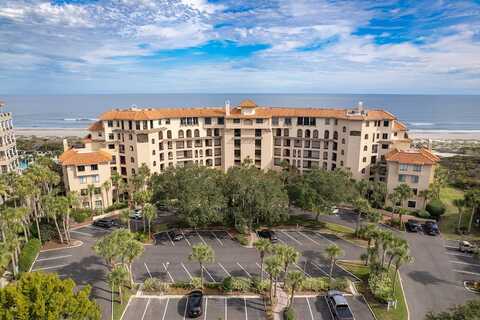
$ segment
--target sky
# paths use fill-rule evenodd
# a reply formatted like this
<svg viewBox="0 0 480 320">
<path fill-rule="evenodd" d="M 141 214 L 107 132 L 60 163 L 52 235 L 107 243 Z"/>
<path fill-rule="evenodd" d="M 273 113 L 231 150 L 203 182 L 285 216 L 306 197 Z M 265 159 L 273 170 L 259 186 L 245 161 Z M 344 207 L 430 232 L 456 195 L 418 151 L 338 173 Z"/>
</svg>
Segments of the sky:
<svg viewBox="0 0 480 320">
<path fill-rule="evenodd" d="M 0 94 L 69 94 L 114 93 L 364 93 L 426 94 L 480 94 L 480 0 L 462 1 L 429 1 L 270 0 L 0 0 Z"/>
</svg>

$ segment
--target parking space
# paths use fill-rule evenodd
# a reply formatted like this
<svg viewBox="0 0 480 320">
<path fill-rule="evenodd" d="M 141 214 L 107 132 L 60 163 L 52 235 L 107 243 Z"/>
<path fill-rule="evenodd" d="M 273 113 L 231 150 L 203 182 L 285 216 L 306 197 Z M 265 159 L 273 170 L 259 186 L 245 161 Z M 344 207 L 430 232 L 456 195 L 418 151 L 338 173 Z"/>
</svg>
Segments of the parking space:
<svg viewBox="0 0 480 320">
<path fill-rule="evenodd" d="M 203 314 L 198 319 L 248 320 L 249 319 L 266 319 L 266 315 L 264 303 L 261 298 L 243 297 L 233 297 L 205 296 L 203 302 Z M 188 301 L 186 297 L 166 297 L 132 297 L 122 317 L 122 320 L 148 320 L 152 319 L 169 320 L 183 320 L 187 318 L 186 306 Z"/>
<path fill-rule="evenodd" d="M 447 240 L 445 243 L 445 249 L 453 272 L 455 273 L 456 279 L 462 283 L 465 281 L 476 280 L 480 277 L 480 260 L 475 258 L 471 253 L 461 252 L 459 250 L 459 245 L 458 241 L 451 240 Z"/>
<path fill-rule="evenodd" d="M 211 246 L 214 248 L 228 247 L 235 246 L 239 246 L 238 242 L 234 241 L 232 236 L 229 232 L 225 231 L 218 230 L 186 231 L 180 231 L 184 236 L 183 240 L 175 241 L 169 236 L 168 232 L 160 232 L 155 235 L 155 244 L 161 246 L 168 246 L 181 248 L 184 247 L 190 247 L 197 244 L 206 244 Z"/>
<path fill-rule="evenodd" d="M 333 320 L 334 318 L 326 300 L 324 296 L 310 296 L 306 297 L 295 297 L 294 300 L 293 305 L 297 318 L 307 320 Z M 373 320 L 375 319 L 367 304 L 362 296 L 346 296 L 348 303 L 356 319 L 367 320 Z"/>
</svg>

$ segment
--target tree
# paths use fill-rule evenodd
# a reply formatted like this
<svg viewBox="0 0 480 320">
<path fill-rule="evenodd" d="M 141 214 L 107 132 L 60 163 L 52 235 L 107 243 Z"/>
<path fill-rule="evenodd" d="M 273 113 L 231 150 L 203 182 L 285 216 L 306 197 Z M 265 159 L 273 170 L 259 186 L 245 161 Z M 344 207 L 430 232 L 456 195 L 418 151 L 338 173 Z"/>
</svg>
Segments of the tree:
<svg viewBox="0 0 480 320">
<path fill-rule="evenodd" d="M 402 265 L 409 263 L 413 261 L 413 257 L 411 256 L 410 255 L 409 251 L 408 246 L 405 247 L 399 247 L 403 249 L 401 249 L 396 253 L 395 258 L 395 272 L 392 281 L 393 285 L 392 289 L 393 293 L 393 295 L 395 295 L 396 285 L 396 279 L 398 272 Z"/>
<path fill-rule="evenodd" d="M 192 252 L 188 257 L 190 261 L 196 261 L 198 262 L 200 266 L 201 276 L 201 287 L 203 288 L 204 279 L 203 275 L 204 271 L 204 264 L 207 263 L 212 263 L 215 259 L 215 257 L 213 249 L 209 246 L 205 244 L 197 244 L 192 247 Z"/>
<path fill-rule="evenodd" d="M 440 200 L 440 194 L 441 190 L 445 187 L 448 181 L 448 172 L 444 167 L 438 166 L 437 166 L 434 173 L 434 179 L 430 186 L 431 190 L 431 195 L 432 199 L 436 200 Z"/>
<path fill-rule="evenodd" d="M 106 180 L 102 185 L 102 187 L 105 191 L 106 197 L 105 207 L 108 207 L 109 205 L 109 192 L 112 186 L 110 181 Z"/>
<path fill-rule="evenodd" d="M 120 301 L 120 304 L 123 304 L 123 297 L 122 288 L 127 284 L 128 280 L 128 273 L 124 266 L 122 265 L 116 265 L 110 272 L 107 277 L 107 280 L 111 287 L 113 292 L 115 291 L 115 287 L 119 288 L 118 289 L 118 293 Z"/>
<path fill-rule="evenodd" d="M 149 190 L 142 190 L 140 191 L 136 191 L 133 195 L 133 199 L 136 205 L 140 205 L 142 212 L 143 212 L 145 204 L 151 200 L 152 196 L 152 192 Z M 144 232 L 146 232 L 146 218 L 144 214 L 143 216 L 143 220 Z"/>
<path fill-rule="evenodd" d="M 355 235 L 359 236 L 358 235 L 358 233 L 360 228 L 361 220 L 361 216 L 364 215 L 368 215 L 368 214 L 371 210 L 370 204 L 369 204 L 368 200 L 367 200 L 363 198 L 356 198 L 353 203 L 354 209 L 357 215 L 356 220 L 356 224 Z"/>
<path fill-rule="evenodd" d="M 480 300 L 473 300 L 467 302 L 463 305 L 458 305 L 453 307 L 449 309 L 449 312 L 445 311 L 435 314 L 431 312 L 427 314 L 425 320 L 478 320 L 478 316 L 480 313 Z"/>
<path fill-rule="evenodd" d="M 404 202 L 412 196 L 413 192 L 411 188 L 407 184 L 403 183 L 394 188 L 394 193 L 398 194 L 397 195 L 397 198 L 401 205 L 402 207 L 404 203 Z M 400 229 L 403 229 L 403 221 L 400 220 Z"/>
<path fill-rule="evenodd" d="M 145 219 L 147 220 L 148 230 L 149 240 L 151 237 L 151 223 L 154 218 L 155 218 L 156 214 L 156 209 L 152 204 L 148 203 L 144 206 L 143 210 L 143 214 Z"/>
<path fill-rule="evenodd" d="M 284 281 L 287 274 L 288 267 L 290 264 L 298 262 L 299 256 L 300 258 L 300 253 L 293 247 L 287 245 L 281 244 L 273 246 L 273 252 L 279 257 L 282 263 L 283 267 L 284 277 Z"/>
<path fill-rule="evenodd" d="M 63 236 L 58 223 L 58 217 L 62 217 L 65 209 L 65 202 L 61 200 L 61 198 L 50 194 L 42 197 L 42 206 L 48 217 L 52 218 L 55 224 L 59 238 L 61 243 L 63 243 Z"/>
<path fill-rule="evenodd" d="M 143 254 L 144 250 L 144 246 L 141 242 L 134 240 L 130 240 L 132 241 L 128 241 L 125 245 L 123 257 L 124 255 L 124 258 L 125 266 L 129 274 L 130 284 L 132 286 L 134 285 L 133 274 L 132 265 L 134 260 Z"/>
<path fill-rule="evenodd" d="M 423 198 L 424 202 L 423 209 L 425 209 L 429 199 L 432 197 L 432 191 L 430 187 L 427 189 L 426 189 L 419 191 L 419 197 Z"/>
<path fill-rule="evenodd" d="M 305 280 L 305 276 L 302 272 L 298 271 L 289 271 L 287 275 L 285 281 L 286 285 L 290 286 L 291 292 L 290 298 L 289 302 L 288 307 L 291 307 L 293 303 L 294 295 L 295 291 L 302 286 Z"/>
<path fill-rule="evenodd" d="M 112 186 L 114 187 L 115 193 L 115 203 L 118 202 L 119 198 L 120 190 L 119 185 L 120 187 L 120 182 L 123 181 L 119 173 L 117 172 L 113 172 L 111 176 Z"/>
<path fill-rule="evenodd" d="M 457 209 L 459 216 L 457 224 L 457 231 L 460 232 L 461 228 L 463 212 L 465 205 L 465 199 L 454 199 L 453 202 L 454 205 Z"/>
<path fill-rule="evenodd" d="M 95 186 L 93 184 L 89 184 L 87 187 L 87 191 L 89 196 L 90 204 L 90 208 L 93 212 L 94 208 L 93 198 L 95 191 Z"/>
<path fill-rule="evenodd" d="M 101 320 L 101 315 L 100 308 L 94 301 L 90 300 L 91 287 L 88 285 L 81 289 L 77 288 L 73 280 L 69 279 L 63 280 L 59 279 L 57 275 L 52 273 L 47 274 L 38 272 L 32 273 L 24 273 L 19 280 L 11 283 L 0 290 L 0 319 L 17 319 L 21 320 L 36 319 L 61 319 L 84 320 Z"/>
<path fill-rule="evenodd" d="M 271 243 L 268 239 L 262 238 L 258 240 L 253 244 L 259 253 L 260 257 L 261 273 L 261 280 L 263 281 L 264 266 L 264 262 L 265 254 L 270 253 L 272 249 L 272 247 Z"/>
<path fill-rule="evenodd" d="M 471 214 L 468 228 L 468 232 L 471 232 L 472 225 L 476 210 L 479 208 L 480 204 L 480 189 L 472 189 L 465 192 L 464 197 L 465 202 L 467 206 L 471 208 Z"/>
<path fill-rule="evenodd" d="M 273 305 L 273 297 L 276 296 L 276 287 L 278 278 L 280 275 L 282 271 L 282 262 L 281 260 L 278 256 L 274 255 L 265 259 L 266 271 L 269 274 L 270 278 L 270 299 Z"/>
<path fill-rule="evenodd" d="M 333 270 L 336 259 L 340 256 L 344 254 L 343 250 L 337 245 L 335 244 L 331 244 L 325 249 L 327 256 L 330 260 L 330 266 L 329 277 L 330 281 L 332 280 Z"/>
<path fill-rule="evenodd" d="M 376 181 L 374 182 L 370 182 L 370 190 L 369 199 L 368 199 L 372 207 L 377 208 L 381 208 L 384 206 L 388 191 L 387 190 L 387 186 L 385 182 Z"/>
<path fill-rule="evenodd" d="M 126 223 L 129 231 L 131 231 L 130 216 L 130 209 L 125 209 L 120 212 L 120 218 L 122 222 L 122 223 Z"/>
</svg>

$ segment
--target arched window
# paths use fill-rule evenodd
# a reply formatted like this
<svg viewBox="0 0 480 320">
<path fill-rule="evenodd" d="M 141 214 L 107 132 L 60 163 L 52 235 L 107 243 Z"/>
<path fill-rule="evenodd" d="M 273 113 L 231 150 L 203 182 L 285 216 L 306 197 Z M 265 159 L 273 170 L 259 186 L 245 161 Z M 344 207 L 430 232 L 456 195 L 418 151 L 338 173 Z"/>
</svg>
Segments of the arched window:
<svg viewBox="0 0 480 320">
<path fill-rule="evenodd" d="M 183 130 L 179 130 L 178 133 L 178 138 L 184 138 L 184 131 Z"/>
<path fill-rule="evenodd" d="M 297 137 L 302 138 L 303 134 L 301 129 L 298 129 L 297 132 Z"/>
<path fill-rule="evenodd" d="M 172 152 L 168 152 L 168 159 L 171 160 L 173 159 L 173 153 Z"/>
<path fill-rule="evenodd" d="M 345 139 L 343 137 L 341 142 L 343 143 L 341 144 L 345 144 Z"/>
<path fill-rule="evenodd" d="M 194 135 L 195 137 L 199 137 L 200 135 L 199 130 L 197 129 L 194 130 Z"/>
<path fill-rule="evenodd" d="M 172 134 L 171 130 L 168 130 L 167 133 L 167 138 L 170 139 L 172 138 Z"/>
<path fill-rule="evenodd" d="M 310 138 L 310 131 L 311 130 L 307 129 L 305 131 L 305 138 Z"/>
<path fill-rule="evenodd" d="M 189 128 L 186 132 L 186 136 L 187 138 L 191 138 L 192 136 L 191 130 Z"/>
<path fill-rule="evenodd" d="M 284 129 L 284 135 L 285 137 L 289 137 L 289 129 Z"/>
<path fill-rule="evenodd" d="M 324 133 L 324 139 L 329 139 L 329 132 L 327 129 Z"/>
<path fill-rule="evenodd" d="M 346 132 L 346 128 L 347 127 L 343 126 L 342 131 L 343 132 L 345 133 Z"/>
<path fill-rule="evenodd" d="M 363 149 L 363 151 L 367 151 L 368 149 L 369 148 L 365 145 Z"/>
<path fill-rule="evenodd" d="M 276 129 L 276 136 L 281 136 L 281 134 L 282 130 L 280 129 Z"/>
<path fill-rule="evenodd" d="M 212 136 L 212 130 L 211 129 L 207 129 L 207 136 Z"/>
<path fill-rule="evenodd" d="M 334 131 L 333 138 L 334 140 L 338 140 L 338 132 L 336 131 Z"/>
<path fill-rule="evenodd" d="M 163 139 L 163 131 L 159 131 L 159 139 Z"/>
<path fill-rule="evenodd" d="M 318 130 L 313 130 L 313 138 L 317 139 L 318 137 Z"/>
</svg>

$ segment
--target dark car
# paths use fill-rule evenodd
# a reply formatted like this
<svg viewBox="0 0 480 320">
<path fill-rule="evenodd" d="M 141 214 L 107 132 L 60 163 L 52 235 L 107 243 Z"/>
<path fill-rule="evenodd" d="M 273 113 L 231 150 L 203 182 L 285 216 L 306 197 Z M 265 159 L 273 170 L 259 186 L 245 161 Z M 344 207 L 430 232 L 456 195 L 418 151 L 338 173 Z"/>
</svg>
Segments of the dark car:
<svg viewBox="0 0 480 320">
<path fill-rule="evenodd" d="M 423 225 L 423 229 L 426 234 L 434 236 L 438 235 L 440 233 L 439 230 L 437 223 L 432 221 L 428 221 Z"/>
<path fill-rule="evenodd" d="M 202 291 L 198 290 L 197 290 L 190 292 L 188 296 L 186 311 L 187 311 L 187 316 L 190 318 L 196 318 L 201 316 L 203 312 L 203 295 Z"/>
<path fill-rule="evenodd" d="M 262 238 L 268 239 L 273 243 L 277 242 L 278 240 L 278 239 L 274 231 L 266 229 L 265 229 L 257 232 L 258 236 Z"/>
<path fill-rule="evenodd" d="M 410 219 L 405 224 L 406 230 L 410 232 L 417 232 L 422 231 L 422 226 L 420 222 L 418 220 Z"/>
<path fill-rule="evenodd" d="M 117 225 L 117 223 L 113 220 L 101 219 L 99 219 L 93 222 L 93 224 L 94 226 L 108 229 Z"/>
<path fill-rule="evenodd" d="M 355 320 L 355 319 L 346 299 L 342 292 L 337 291 L 333 290 L 327 291 L 327 297 L 326 297 L 328 305 L 335 319 L 340 320 Z"/>
<path fill-rule="evenodd" d="M 184 239 L 184 234 L 179 231 L 175 230 L 173 230 L 168 232 L 168 236 L 169 236 L 171 240 L 175 241 L 179 241 Z"/>
</svg>

